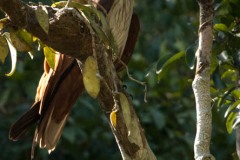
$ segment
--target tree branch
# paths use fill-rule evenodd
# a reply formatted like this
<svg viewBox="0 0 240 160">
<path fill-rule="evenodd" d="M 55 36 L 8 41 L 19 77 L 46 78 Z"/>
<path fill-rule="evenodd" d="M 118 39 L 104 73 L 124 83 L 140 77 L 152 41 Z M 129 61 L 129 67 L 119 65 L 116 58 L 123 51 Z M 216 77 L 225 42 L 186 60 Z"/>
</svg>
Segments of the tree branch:
<svg viewBox="0 0 240 160">
<path fill-rule="evenodd" d="M 18 0 L 0 0 L 0 9 L 6 13 L 13 24 L 20 28 L 24 28 L 38 38 L 47 45 L 60 52 L 73 57 L 82 62 L 90 55 L 92 55 L 93 50 L 92 45 L 92 36 L 89 29 L 79 17 L 77 11 L 74 9 L 59 9 L 48 7 L 47 8 L 49 15 L 49 32 L 47 35 L 41 28 L 35 16 L 35 11 L 37 6 L 29 6 Z M 117 120 L 116 127 L 111 126 L 114 135 L 124 160 L 132 159 L 138 160 L 142 159 L 155 160 L 156 158 L 149 147 L 143 131 L 128 95 L 123 89 L 121 80 L 118 77 L 111 57 L 104 46 L 97 37 L 93 36 L 96 38 L 96 46 L 98 66 L 101 79 L 101 88 L 98 100 L 108 120 L 115 104 L 114 95 L 116 95 L 119 107 L 118 111 L 116 113 Z M 126 96 L 129 105 L 123 107 L 119 100 L 119 94 L 122 93 Z M 133 127 L 131 128 L 126 124 L 129 124 Z M 115 94 L 116 89 L 115 86 L 117 86 L 117 91 Z"/>
<path fill-rule="evenodd" d="M 47 45 L 60 52 L 77 58 L 85 58 L 92 54 L 91 39 L 91 35 L 89 34 L 89 30 L 86 26 L 84 22 L 78 19 L 80 18 L 74 16 L 76 10 L 70 9 L 60 10 L 55 8 L 47 7 L 46 5 L 49 15 L 49 32 L 47 35 L 43 30 L 36 19 L 35 12 L 38 6 L 30 6 L 18 0 L 0 0 L 0 9 L 6 13 L 13 24 L 20 28 L 24 28 L 38 38 Z"/>
<path fill-rule="evenodd" d="M 213 9 L 213 0 L 197 0 L 200 7 L 200 16 L 199 39 L 199 46 L 196 54 L 197 58 L 196 74 L 192 85 L 194 91 L 196 102 L 197 126 L 197 130 L 194 147 L 195 157 L 196 160 L 212 160 L 216 159 L 210 154 L 210 145 L 212 125 L 212 118 L 210 90 L 210 64 L 212 45 L 212 31 Z"/>
</svg>

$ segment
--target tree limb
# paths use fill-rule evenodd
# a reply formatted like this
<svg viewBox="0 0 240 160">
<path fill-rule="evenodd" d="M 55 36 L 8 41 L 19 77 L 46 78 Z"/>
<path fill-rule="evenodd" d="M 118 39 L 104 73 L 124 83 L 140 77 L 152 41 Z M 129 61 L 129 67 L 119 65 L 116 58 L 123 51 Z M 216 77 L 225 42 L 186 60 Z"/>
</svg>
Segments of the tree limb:
<svg viewBox="0 0 240 160">
<path fill-rule="evenodd" d="M 115 104 L 114 94 L 118 102 L 119 108 L 116 114 L 117 120 L 115 129 L 112 125 L 111 127 L 121 152 L 123 159 L 127 160 L 131 159 L 136 160 L 144 159 L 149 160 L 155 160 L 156 158 L 149 147 L 143 131 L 128 95 L 123 89 L 121 80 L 118 77 L 111 57 L 104 46 L 96 36 L 90 34 L 90 30 L 82 20 L 75 14 L 78 14 L 76 10 L 71 8 L 65 9 L 59 9 L 47 7 L 49 15 L 49 34 L 45 33 L 38 23 L 35 14 L 36 6 L 29 6 L 18 0 L 0 0 L 0 9 L 7 14 L 12 23 L 17 27 L 26 29 L 30 33 L 37 37 L 47 45 L 60 52 L 73 57 L 82 62 L 90 55 L 93 53 L 92 40 L 93 36 L 96 38 L 96 48 L 99 71 L 101 79 L 101 88 L 98 100 L 108 120 Z M 129 104 L 128 106 L 122 106 L 119 102 L 119 93 L 121 92 L 126 96 Z M 127 107 L 129 118 L 124 117 L 123 110 L 127 110 L 122 107 Z M 127 124 L 129 119 L 132 120 L 131 124 L 135 129 L 128 128 Z M 134 136 L 134 139 L 129 137 Z M 115 86 L 117 86 L 117 91 L 115 87 Z"/>
<path fill-rule="evenodd" d="M 200 8 L 200 16 L 199 39 L 199 46 L 196 54 L 197 58 L 196 74 L 192 85 L 195 96 L 196 102 L 197 126 L 197 130 L 194 147 L 195 157 L 196 160 L 212 160 L 216 159 L 210 154 L 210 145 L 212 125 L 212 118 L 210 90 L 210 64 L 212 45 L 212 31 L 213 9 L 213 0 L 198 0 Z"/>
<path fill-rule="evenodd" d="M 49 32 L 47 35 L 43 30 L 36 19 L 35 12 L 38 6 L 30 6 L 18 0 L 0 0 L 0 9 L 6 13 L 13 24 L 20 28 L 23 28 L 38 38 L 47 45 L 60 52 L 77 58 L 86 58 L 87 56 L 92 54 L 91 40 L 91 36 L 88 29 L 83 21 L 79 20 L 79 18 L 74 15 L 73 9 L 69 9 L 61 10 L 55 8 L 47 7 L 49 15 Z"/>
</svg>

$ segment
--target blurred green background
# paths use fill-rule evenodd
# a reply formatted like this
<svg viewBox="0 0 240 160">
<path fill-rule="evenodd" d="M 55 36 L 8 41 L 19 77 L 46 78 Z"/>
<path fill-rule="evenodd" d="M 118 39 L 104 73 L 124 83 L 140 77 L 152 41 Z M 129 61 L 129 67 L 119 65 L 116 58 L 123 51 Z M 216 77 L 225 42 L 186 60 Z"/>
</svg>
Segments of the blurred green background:
<svg viewBox="0 0 240 160">
<path fill-rule="evenodd" d="M 122 73 L 124 81 L 127 86 L 127 91 L 132 95 L 135 108 L 149 143 L 158 160 L 176 160 L 180 159 L 187 160 L 191 160 L 194 158 L 193 151 L 193 146 L 195 134 L 195 104 L 191 84 L 194 77 L 194 70 L 190 70 L 187 66 L 184 57 L 172 64 L 171 68 L 167 71 L 159 82 L 156 74 L 156 70 L 160 69 L 164 61 L 169 57 L 179 52 L 184 52 L 195 43 L 198 37 L 198 5 L 196 1 L 188 0 L 136 0 L 135 12 L 139 15 L 141 23 L 141 30 L 138 42 L 131 60 L 129 66 L 130 73 L 137 79 L 146 81 L 148 85 L 148 103 L 144 103 L 143 99 L 144 93 L 144 88 L 129 80 L 126 74 Z M 121 156 L 111 131 L 107 120 L 96 101 L 83 94 L 79 98 L 71 113 L 61 138 L 54 152 L 48 156 L 47 150 L 41 150 L 36 146 L 35 160 L 92 160 L 96 159 L 101 160 L 111 159 L 116 160 L 120 160 Z M 10 78 L 3 75 L 10 70 L 11 61 L 9 56 L 5 65 L 0 64 L 0 150 L 1 148 L 0 160 L 21 160 L 30 159 L 31 147 L 34 129 L 24 137 L 21 141 L 13 142 L 8 139 L 8 132 L 11 124 L 30 107 L 34 100 L 37 85 L 43 70 L 43 54 L 40 52 L 35 54 L 34 60 L 31 60 L 27 53 L 19 53 L 16 72 Z M 235 140 L 234 133 L 230 135 L 226 132 L 225 121 L 223 117 L 225 110 L 217 108 L 213 108 L 213 128 L 211 150 L 216 159 L 221 160 L 232 159 L 232 153 L 235 152 Z M 42 4 L 51 4 L 51 0 L 42 0 Z M 221 1 L 215 1 L 216 4 Z M 37 0 L 32 1 L 37 3 Z"/>
</svg>

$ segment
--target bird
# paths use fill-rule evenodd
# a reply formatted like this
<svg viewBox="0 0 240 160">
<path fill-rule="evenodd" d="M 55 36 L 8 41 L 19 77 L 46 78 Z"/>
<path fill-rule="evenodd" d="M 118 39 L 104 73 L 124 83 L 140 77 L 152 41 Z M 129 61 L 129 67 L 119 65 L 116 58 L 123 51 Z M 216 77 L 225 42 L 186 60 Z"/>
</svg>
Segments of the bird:
<svg viewBox="0 0 240 160">
<path fill-rule="evenodd" d="M 46 148 L 49 153 L 54 150 L 61 135 L 71 110 L 77 99 L 84 90 L 84 87 L 82 77 L 82 73 L 78 65 L 77 60 L 64 54 L 59 53 L 55 55 L 55 66 L 52 70 L 45 59 L 44 62 L 44 72 L 41 77 L 36 92 L 35 101 L 28 111 L 21 116 L 11 127 L 9 133 L 9 139 L 16 141 L 20 139 L 35 125 L 36 127 L 33 140 L 31 157 L 34 158 L 34 147 L 38 144 L 40 148 Z M 133 52 L 137 39 L 140 28 L 140 24 L 138 16 L 133 11 L 134 0 L 92 0 L 98 9 L 103 8 L 107 11 L 107 18 L 109 25 L 111 31 L 118 47 L 117 56 L 113 61 L 115 66 L 116 72 L 120 72 L 125 67 L 122 63 L 127 64 L 129 61 Z M 80 0 L 72 0 L 75 2 L 82 1 Z M 68 0 L 68 4 L 72 1 Z"/>
<path fill-rule="evenodd" d="M 39 82 L 36 95 L 35 97 L 35 101 L 31 108 L 18 120 L 13 124 L 10 130 L 9 137 L 10 139 L 15 141 L 20 139 L 34 124 L 37 124 L 33 140 L 33 148 L 38 143 L 40 148 L 46 148 L 50 152 L 55 149 L 55 147 L 60 137 L 65 124 L 71 109 L 76 101 L 79 95 L 83 92 L 84 88 L 82 80 L 82 76 L 81 71 L 75 59 L 70 57 L 63 54 L 55 54 L 55 60 L 56 64 L 54 69 L 51 69 L 45 58 L 44 65 L 44 72 Z M 34 156 L 34 149 L 32 149 L 32 160 Z"/>
</svg>

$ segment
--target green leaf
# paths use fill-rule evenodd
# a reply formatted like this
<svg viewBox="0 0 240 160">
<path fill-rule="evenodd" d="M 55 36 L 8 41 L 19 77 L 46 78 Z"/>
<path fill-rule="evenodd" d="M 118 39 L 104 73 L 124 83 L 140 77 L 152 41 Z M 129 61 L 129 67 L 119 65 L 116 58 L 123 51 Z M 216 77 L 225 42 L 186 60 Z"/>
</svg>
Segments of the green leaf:
<svg viewBox="0 0 240 160">
<path fill-rule="evenodd" d="M 233 127 L 232 128 L 233 124 L 233 123 L 237 115 L 237 113 L 231 112 L 227 119 L 226 123 L 226 127 L 229 134 L 232 133 Z"/>
<path fill-rule="evenodd" d="M 19 29 L 17 33 L 19 36 L 19 38 L 20 36 L 22 40 L 23 39 L 32 49 L 34 44 L 33 39 L 33 35 L 28 32 L 24 29 Z"/>
<path fill-rule="evenodd" d="M 230 94 L 237 100 L 239 100 L 240 98 L 240 89 L 236 89 Z"/>
<path fill-rule="evenodd" d="M 102 12 L 100 12 L 94 7 L 81 5 L 81 6 L 78 7 L 79 11 L 81 12 L 88 22 L 90 22 L 90 25 L 93 29 L 101 41 L 105 44 L 106 48 L 111 48 L 113 53 L 115 53 L 117 49 L 117 46 L 106 19 Z M 96 18 L 97 16 L 100 23 L 96 23 Z M 93 16 L 94 15 L 96 16 Z M 114 55 L 113 56 L 114 58 Z"/>
<path fill-rule="evenodd" d="M 0 61 L 3 63 L 5 63 L 5 60 L 9 52 L 9 49 L 7 41 L 5 37 L 1 36 L 0 37 Z"/>
<path fill-rule="evenodd" d="M 49 19 L 48 12 L 45 6 L 38 6 L 36 10 L 35 9 L 35 14 L 39 24 L 42 28 L 47 35 L 49 31 Z"/>
<path fill-rule="evenodd" d="M 238 115 L 235 119 L 234 124 L 233 122 L 232 128 L 235 129 L 239 126 L 240 121 L 240 117 Z"/>
<path fill-rule="evenodd" d="M 84 66 L 82 70 L 82 76 L 83 82 L 85 89 L 89 95 L 93 98 L 97 98 L 98 95 L 100 90 L 100 80 L 97 76 L 98 72 L 98 66 L 97 61 L 93 56 L 89 56 L 86 60 L 84 64 Z"/>
<path fill-rule="evenodd" d="M 230 94 L 232 94 L 230 93 L 236 89 L 235 85 L 234 87 L 231 88 L 225 92 L 223 96 L 219 98 L 217 105 L 217 107 L 223 106 L 222 105 Z"/>
<path fill-rule="evenodd" d="M 55 67 L 55 54 L 56 54 L 55 50 L 54 50 L 51 48 L 47 46 L 43 48 L 44 54 L 47 62 L 52 69 L 56 68 Z"/>
<path fill-rule="evenodd" d="M 13 44 L 17 51 L 22 52 L 27 52 L 32 50 L 32 49 L 20 36 L 18 32 L 19 31 L 14 30 L 10 30 L 10 36 L 12 44 Z"/>
<path fill-rule="evenodd" d="M 185 57 L 186 62 L 188 67 L 192 70 L 194 69 L 195 62 L 196 58 L 195 53 L 196 55 L 196 50 L 198 46 L 198 44 L 196 43 L 187 48 L 186 52 L 185 53 L 186 56 Z"/>
<path fill-rule="evenodd" d="M 228 28 L 225 24 L 219 23 L 220 24 L 215 24 L 214 27 L 214 29 L 219 31 L 228 32 Z"/>
<path fill-rule="evenodd" d="M 4 35 L 6 38 L 9 48 L 11 56 L 12 64 L 11 71 L 7 74 L 5 75 L 7 76 L 11 76 L 14 72 L 16 68 L 17 56 L 17 51 L 16 49 L 13 45 L 10 38 L 10 34 L 8 33 L 4 33 Z"/>
<path fill-rule="evenodd" d="M 236 77 L 236 71 L 231 69 L 226 70 L 223 74 L 222 72 L 221 78 L 224 80 L 231 79 L 234 77 Z"/>
<path fill-rule="evenodd" d="M 179 60 L 184 57 L 185 53 L 184 52 L 180 52 L 175 54 L 170 58 L 162 65 L 161 69 L 160 69 L 155 73 L 158 74 L 158 81 L 160 81 L 168 70 L 169 68 L 170 70 L 171 64 L 172 64 L 178 60 Z"/>
<path fill-rule="evenodd" d="M 231 112 L 240 104 L 240 100 L 237 100 L 237 101 L 233 103 L 230 107 L 228 107 L 227 111 L 225 113 L 224 117 L 226 118 L 229 114 Z"/>
<path fill-rule="evenodd" d="M 117 45 L 114 38 L 112 33 L 109 27 L 107 20 L 102 12 L 100 12 L 97 10 L 95 11 L 101 21 L 102 26 L 103 30 L 107 36 L 111 46 L 113 50 L 113 53 L 115 53 L 117 49 Z"/>
</svg>

